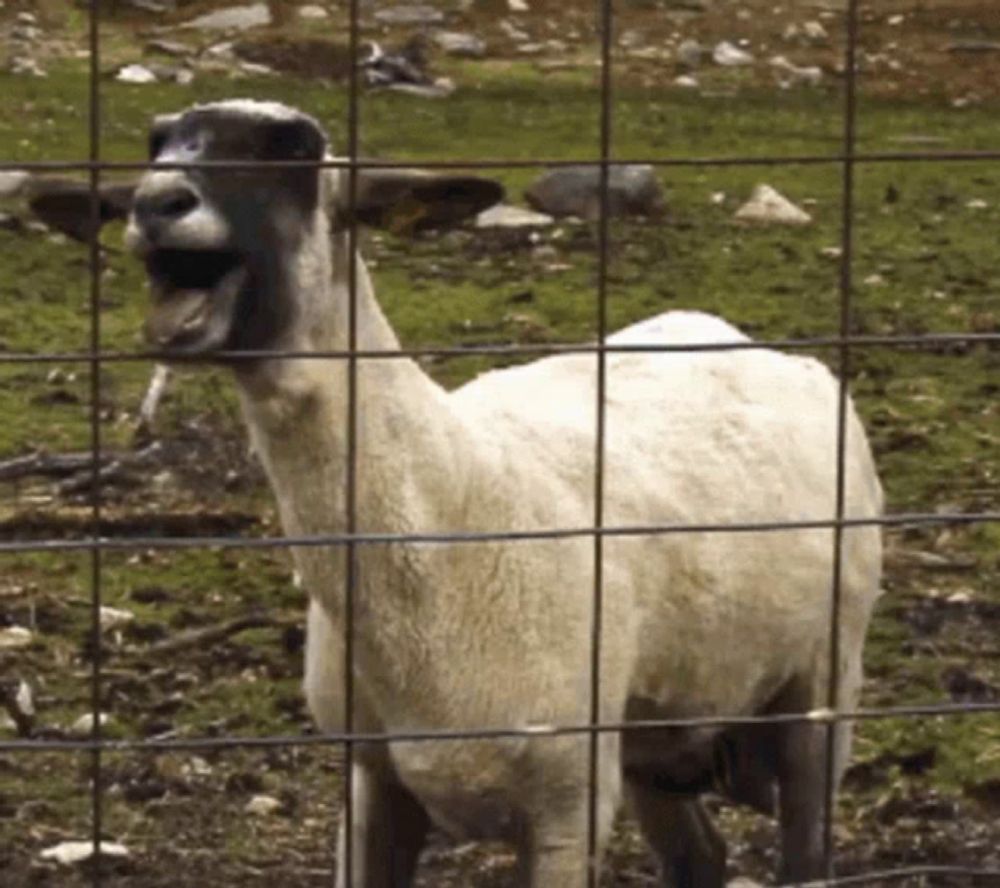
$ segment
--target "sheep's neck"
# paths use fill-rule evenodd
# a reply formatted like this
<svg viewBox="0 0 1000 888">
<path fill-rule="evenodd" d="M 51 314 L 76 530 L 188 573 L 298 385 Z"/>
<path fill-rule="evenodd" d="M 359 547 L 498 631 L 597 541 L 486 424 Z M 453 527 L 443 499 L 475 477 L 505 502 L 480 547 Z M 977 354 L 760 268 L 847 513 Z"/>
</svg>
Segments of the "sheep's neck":
<svg viewBox="0 0 1000 888">
<path fill-rule="evenodd" d="M 395 358 L 356 360 L 356 441 L 354 465 L 356 498 L 353 522 L 349 520 L 347 494 L 350 467 L 348 434 L 349 396 L 349 366 L 347 360 L 289 359 L 238 375 L 239 389 L 254 448 L 263 461 L 276 496 L 285 533 L 290 536 L 322 536 L 350 531 L 395 534 L 436 528 L 440 515 L 455 515 L 461 504 L 448 502 L 449 496 L 459 498 L 467 449 L 460 445 L 464 430 L 447 405 L 445 394 L 412 360 Z M 336 615 L 342 588 L 344 547 L 296 549 L 295 559 L 312 593 L 323 595 L 327 609 Z M 364 265 L 358 259 L 357 346 L 360 350 L 397 350 L 400 344 L 375 300 Z M 344 350 L 347 345 L 345 310 L 328 323 L 321 318 L 300 331 L 294 348 L 311 350 Z M 346 306 L 346 293 L 329 292 L 327 306 Z"/>
</svg>

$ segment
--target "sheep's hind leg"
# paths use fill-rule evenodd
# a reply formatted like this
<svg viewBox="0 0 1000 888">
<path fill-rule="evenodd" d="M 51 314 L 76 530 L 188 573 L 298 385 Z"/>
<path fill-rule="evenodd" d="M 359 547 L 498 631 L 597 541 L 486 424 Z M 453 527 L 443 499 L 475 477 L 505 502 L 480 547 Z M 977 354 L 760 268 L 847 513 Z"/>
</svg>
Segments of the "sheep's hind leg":
<svg viewBox="0 0 1000 888">
<path fill-rule="evenodd" d="M 822 724 L 803 722 L 785 725 L 779 736 L 779 755 L 778 770 L 782 861 L 778 883 L 789 884 L 821 879 L 825 876 L 824 828 L 825 824 L 827 726 Z"/>
<path fill-rule="evenodd" d="M 668 793 L 646 781 L 630 778 L 627 782 L 627 790 L 642 833 L 657 859 L 660 868 L 662 885 L 666 888 L 721 888 L 725 885 L 726 849 L 724 840 L 713 824 L 700 799 L 695 796 L 681 796 Z"/>
<path fill-rule="evenodd" d="M 355 762 L 353 766 L 352 849 L 352 877 L 349 888 L 408 888 L 412 885 L 419 856 L 425 844 L 431 821 L 422 805 L 395 777 L 391 767 L 383 763 Z M 337 888 L 348 888 L 345 868 L 346 831 L 342 819 L 338 845 Z"/>
</svg>

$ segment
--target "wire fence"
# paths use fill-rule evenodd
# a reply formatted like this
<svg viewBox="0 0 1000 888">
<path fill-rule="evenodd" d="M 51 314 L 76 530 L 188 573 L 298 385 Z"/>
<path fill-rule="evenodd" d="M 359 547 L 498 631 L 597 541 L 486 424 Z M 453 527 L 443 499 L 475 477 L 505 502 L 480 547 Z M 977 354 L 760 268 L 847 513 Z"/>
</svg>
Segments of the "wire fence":
<svg viewBox="0 0 1000 888">
<path fill-rule="evenodd" d="M 600 132 L 597 158 L 515 160 L 487 159 L 420 163 L 424 168 L 482 170 L 590 165 L 600 170 L 600 212 L 597 227 L 596 344 L 531 344 L 422 348 L 375 351 L 359 349 L 356 266 L 357 224 L 350 225 L 350 306 L 347 350 L 305 352 L 265 350 L 218 353 L 231 362 L 276 358 L 343 360 L 348 366 L 346 528 L 341 534 L 252 538 L 224 536 L 116 537 L 105 534 L 102 494 L 101 366 L 116 363 L 181 358 L 152 351 L 102 350 L 99 182 L 104 172 L 145 170 L 148 164 L 111 162 L 102 159 L 100 0 L 91 0 L 89 11 L 89 158 L 84 162 L 0 163 L 0 170 L 87 171 L 91 187 L 90 292 L 90 341 L 88 351 L 0 354 L 0 365 L 83 362 L 90 369 L 91 533 L 87 538 L 0 542 L 0 552 L 89 552 L 93 650 L 101 651 L 102 558 L 107 552 L 208 547 L 259 549 L 302 547 L 342 547 L 347 552 L 344 582 L 346 726 L 343 732 L 288 736 L 223 736 L 153 739 L 114 739 L 104 736 L 101 719 L 103 679 L 101 657 L 95 655 L 89 680 L 93 731 L 88 739 L 0 739 L 0 752 L 86 751 L 90 756 L 92 842 L 99 850 L 104 830 L 104 758 L 107 753 L 337 745 L 344 747 L 344 818 L 349 836 L 354 815 L 351 766 L 356 744 L 579 735 L 589 737 L 588 888 L 598 884 L 599 738 L 604 734 L 658 728 L 706 728 L 811 722 L 827 726 L 824 849 L 827 878 L 812 885 L 861 885 L 940 877 L 998 883 L 1000 871 L 966 866 L 909 866 L 848 876 L 834 877 L 835 769 L 832 732 L 838 723 L 894 718 L 916 719 L 1000 713 L 1000 703 L 961 703 L 846 710 L 839 699 L 842 538 L 846 529 L 869 526 L 905 528 L 999 522 L 1000 511 L 896 514 L 860 519 L 845 515 L 845 440 L 852 358 L 859 349 L 995 346 L 1000 334 L 935 332 L 916 335 L 861 335 L 852 333 L 855 230 L 855 173 L 859 164 L 914 162 L 979 162 L 1000 160 L 1000 151 L 857 152 L 859 0 L 847 2 L 841 146 L 830 155 L 643 158 L 612 157 L 613 87 L 612 40 L 614 17 L 612 0 L 594 0 L 600 40 Z M 527 728 L 369 732 L 354 730 L 354 616 L 361 547 L 509 542 L 591 538 L 593 545 L 594 580 L 590 648 L 590 718 L 586 723 L 537 725 Z M 625 722 L 606 718 L 600 709 L 605 540 L 610 538 L 678 534 L 783 532 L 832 529 L 833 569 L 829 603 L 829 688 L 825 709 L 775 715 L 662 719 Z M 593 525 L 507 532 L 419 533 L 360 533 L 357 520 L 358 406 L 358 361 L 470 356 L 538 356 L 557 354 L 593 354 L 597 366 Z M 671 167 L 838 165 L 842 170 L 841 186 L 838 332 L 828 337 L 654 346 L 607 344 L 610 243 L 610 173 L 615 166 L 635 163 Z M 836 453 L 835 515 L 820 519 L 717 524 L 608 525 L 604 519 L 607 355 L 636 352 L 761 350 L 823 349 L 832 352 L 839 381 Z M 355 65 L 348 81 L 347 158 L 306 165 L 341 168 L 348 171 L 350 216 L 358 202 L 358 170 L 412 165 L 359 158 L 359 74 Z M 359 58 L 360 0 L 349 0 L 349 58 Z M 225 161 L 158 165 L 162 168 L 217 167 L 236 169 L 262 165 Z M 91 869 L 94 888 L 105 880 L 100 865 Z M 352 842 L 343 846 L 350 883 Z M 303 163 L 271 161 L 269 167 L 289 168 Z"/>
</svg>

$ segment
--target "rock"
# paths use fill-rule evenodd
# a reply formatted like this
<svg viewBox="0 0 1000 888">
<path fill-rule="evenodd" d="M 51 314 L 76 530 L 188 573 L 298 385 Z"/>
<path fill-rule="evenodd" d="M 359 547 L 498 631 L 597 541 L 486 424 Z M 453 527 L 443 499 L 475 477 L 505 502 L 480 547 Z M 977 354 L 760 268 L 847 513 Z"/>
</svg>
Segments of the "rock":
<svg viewBox="0 0 1000 888">
<path fill-rule="evenodd" d="M 43 35 L 43 31 L 39 28 L 29 25 L 18 25 L 10 30 L 10 39 L 30 43 L 37 42 Z"/>
<path fill-rule="evenodd" d="M 33 639 L 33 633 L 26 628 L 18 626 L 9 626 L 0 628 L 0 651 L 5 650 L 15 650 L 24 648 L 30 645 Z"/>
<path fill-rule="evenodd" d="M 677 58 L 679 62 L 689 68 L 696 68 L 701 64 L 706 51 L 704 47 L 695 40 L 690 39 L 686 39 L 679 44 L 676 51 Z"/>
<path fill-rule="evenodd" d="M 136 617 L 131 611 L 107 606 L 101 606 L 99 619 L 102 630 L 107 631 L 122 627 L 133 621 Z"/>
<path fill-rule="evenodd" d="M 735 67 L 752 65 L 754 61 L 754 57 L 749 53 L 735 46 L 731 43 L 727 41 L 722 41 L 715 46 L 712 55 L 713 61 L 718 65 L 726 67 Z"/>
<path fill-rule="evenodd" d="M 947 51 L 953 53 L 970 53 L 979 54 L 1000 52 L 1000 42 L 979 40 L 966 40 L 964 41 L 957 41 L 951 44 L 947 47 Z"/>
<path fill-rule="evenodd" d="M 82 863 L 88 861 L 94 856 L 95 846 L 92 841 L 69 841 L 47 848 L 40 853 L 40 857 L 44 860 L 51 860 L 66 866 Z M 126 858 L 131 854 L 125 845 L 117 843 L 100 841 L 99 850 L 102 857 Z"/>
<path fill-rule="evenodd" d="M 379 23 L 385 25 L 425 26 L 439 24 L 444 21 L 444 13 L 428 5 L 401 5 L 377 10 L 374 14 L 375 20 Z"/>
<path fill-rule="evenodd" d="M 256 816 L 268 816 L 280 810 L 283 804 L 277 799 L 273 797 L 265 795 L 254 795 L 243 809 L 247 813 Z"/>
<path fill-rule="evenodd" d="M 21 12 L 16 15 L 15 20 L 17 24 L 25 26 L 32 26 L 37 25 L 37 18 L 33 13 L 25 11 L 26 12 Z"/>
<path fill-rule="evenodd" d="M 699 87 L 699 81 L 694 76 L 688 75 L 680 75 L 674 79 L 673 84 L 676 86 L 683 88 L 690 89 Z"/>
<path fill-rule="evenodd" d="M 592 220 L 598 218 L 600 211 L 601 169 L 595 166 L 574 166 L 555 169 L 541 175 L 524 192 L 530 205 L 537 210 L 555 216 L 574 216 Z M 653 168 L 647 165 L 612 166 L 609 170 L 608 193 L 608 211 L 612 216 L 631 215 L 658 215 L 664 208 L 662 189 Z"/>
<path fill-rule="evenodd" d="M 830 38 L 827 29 L 818 21 L 812 20 L 804 23 L 802 27 L 802 34 L 807 41 L 813 44 L 824 44 L 828 42 Z"/>
<path fill-rule="evenodd" d="M 157 77 L 150 69 L 142 65 L 136 64 L 131 64 L 125 66 L 119 70 L 115 76 L 116 80 L 121 82 L 135 84 L 147 84 L 157 82 Z"/>
<path fill-rule="evenodd" d="M 147 52 L 153 52 L 177 58 L 190 56 L 194 54 L 194 50 L 186 44 L 176 41 L 164 40 L 156 39 L 148 42 L 145 48 Z"/>
<path fill-rule="evenodd" d="M 25 171 L 16 170 L 14 171 L 0 171 L 0 199 L 13 197 L 19 194 L 31 177 L 29 173 Z"/>
<path fill-rule="evenodd" d="M 93 713 L 88 712 L 78 718 L 69 729 L 69 733 L 75 736 L 82 737 L 89 737 L 93 732 L 94 720 Z M 102 712 L 99 716 L 99 723 L 103 727 L 111 723 L 111 719 L 109 715 Z"/>
<path fill-rule="evenodd" d="M 316 5 L 305 5 L 298 8 L 298 16 L 303 19 L 310 20 L 323 20 L 329 18 L 329 12 L 323 7 Z"/>
<path fill-rule="evenodd" d="M 396 83 L 388 84 L 385 88 L 393 91 L 400 92 L 424 98 L 444 98 L 452 94 L 456 87 L 454 81 L 447 77 L 441 77 L 428 84 L 406 83 Z"/>
<path fill-rule="evenodd" d="M 182 24 L 181 28 L 210 31 L 227 30 L 240 31 L 270 25 L 272 21 L 267 3 L 262 2 L 221 9 L 198 17 Z"/>
<path fill-rule="evenodd" d="M 511 12 L 522 13 L 530 11 L 530 8 L 526 0 L 508 0 L 508 7 Z"/>
<path fill-rule="evenodd" d="M 177 71 L 175 78 L 176 83 L 183 86 L 190 85 L 195 78 L 194 71 L 186 68 L 182 68 Z"/>
<path fill-rule="evenodd" d="M 19 684 L 14 700 L 16 706 L 20 714 L 29 718 L 34 716 L 36 711 L 35 708 L 33 694 L 30 685 L 22 679 Z"/>
<path fill-rule="evenodd" d="M 9 72 L 13 75 L 31 76 L 41 78 L 48 77 L 47 73 L 39 64 L 35 59 L 25 56 L 16 56 L 11 59 L 9 65 Z"/>
<path fill-rule="evenodd" d="M 974 210 L 980 210 L 989 208 L 989 203 L 982 199 L 971 199 L 965 204 L 966 208 Z"/>
<path fill-rule="evenodd" d="M 505 19 L 501 19 L 498 24 L 501 31 L 511 40 L 517 42 L 529 41 L 530 37 L 528 33 L 517 27 L 509 21 Z"/>
<path fill-rule="evenodd" d="M 509 205 L 500 204 L 483 211 L 476 216 L 475 224 L 477 228 L 509 228 L 542 227 L 554 224 L 553 216 L 527 209 Z"/>
<path fill-rule="evenodd" d="M 473 58 L 482 58 L 486 52 L 486 42 L 474 35 L 461 32 L 441 31 L 434 34 L 432 38 L 437 47 L 447 54 L 457 56 Z"/>
<path fill-rule="evenodd" d="M 769 224 L 804 225 L 812 222 L 812 217 L 767 184 L 756 185 L 749 201 L 736 211 L 734 218 L 740 221 Z"/>
<path fill-rule="evenodd" d="M 759 883 L 744 877 L 738 877 L 738 878 L 727 883 L 727 888 L 764 888 Z"/>
<path fill-rule="evenodd" d="M 786 87 L 797 83 L 802 83 L 817 87 L 822 82 L 823 76 L 822 70 L 818 66 L 800 67 L 793 64 L 786 57 L 778 55 L 770 59 L 769 64 L 778 74 L 782 85 Z"/>
<path fill-rule="evenodd" d="M 238 69 L 243 73 L 250 76 L 268 76 L 276 73 L 274 69 L 269 66 L 263 64 L 251 62 L 238 62 Z"/>
</svg>

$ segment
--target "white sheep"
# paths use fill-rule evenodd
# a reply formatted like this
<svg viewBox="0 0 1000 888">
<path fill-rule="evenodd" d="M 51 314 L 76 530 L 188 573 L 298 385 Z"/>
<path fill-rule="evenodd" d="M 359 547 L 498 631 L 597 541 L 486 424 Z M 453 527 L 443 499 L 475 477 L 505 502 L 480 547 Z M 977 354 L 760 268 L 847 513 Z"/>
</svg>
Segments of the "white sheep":
<svg viewBox="0 0 1000 888">
<path fill-rule="evenodd" d="M 582 537 L 441 544 L 374 543 L 358 545 L 354 620 L 355 728 L 370 733 L 582 725 L 589 721 L 595 542 Z M 615 535 L 604 538 L 600 716 L 606 721 L 753 715 L 810 711 L 826 707 L 834 535 L 827 529 Z M 448 393 L 409 359 L 359 359 L 357 366 L 357 531 L 381 534 L 530 531 L 588 527 L 594 516 L 597 357 L 579 353 L 490 372 Z M 761 349 L 608 354 L 603 522 L 610 527 L 830 520 L 835 512 L 838 384 L 820 362 Z M 288 165 L 280 171 L 157 169 L 154 164 L 136 192 L 127 240 L 148 266 L 152 298 L 146 331 L 156 347 L 209 359 L 220 349 L 346 350 L 348 343 L 348 174 Z M 506 839 L 517 847 L 520 886 L 579 888 L 587 877 L 588 735 L 548 736 L 538 731 L 499 739 L 364 743 L 355 748 L 352 885 L 367 888 L 409 885 L 431 822 L 456 836 Z M 711 787 L 781 817 L 782 880 L 799 881 L 823 875 L 826 726 L 815 719 L 728 728 L 652 729 L 601 733 L 598 745 L 598 847 L 606 842 L 614 813 L 626 795 L 662 868 L 663 884 L 712 888 L 724 884 L 725 849 L 698 796 Z M 272 485 L 289 536 L 341 534 L 346 530 L 348 363 L 342 359 L 261 358 L 231 362 L 247 425 Z M 158 163 L 207 160 L 320 160 L 327 141 L 313 118 L 281 105 L 240 100 L 197 107 L 154 124 L 151 158 Z M 305 692 L 318 725 L 331 733 L 344 727 L 345 547 L 296 547 L 293 558 L 310 596 Z M 500 189 L 478 179 L 367 171 L 357 175 L 357 219 L 384 224 L 456 220 L 499 198 Z M 879 587 L 881 548 L 877 526 L 844 530 L 838 705 L 849 710 L 858 700 L 864 634 Z M 673 311 L 610 336 L 610 344 L 741 343 L 746 337 L 718 317 Z M 847 414 L 845 516 L 875 519 L 883 508 L 879 483 L 862 427 L 850 406 Z M 400 346 L 357 259 L 357 347 L 394 351 Z M 837 779 L 849 757 L 850 727 L 835 727 Z"/>
</svg>

